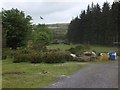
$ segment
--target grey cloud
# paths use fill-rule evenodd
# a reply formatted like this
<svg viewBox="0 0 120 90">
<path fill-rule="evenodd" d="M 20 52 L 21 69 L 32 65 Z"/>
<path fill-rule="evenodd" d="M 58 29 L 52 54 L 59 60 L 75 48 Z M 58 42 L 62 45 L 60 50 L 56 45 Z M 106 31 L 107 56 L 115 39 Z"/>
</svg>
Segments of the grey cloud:
<svg viewBox="0 0 120 90">
<path fill-rule="evenodd" d="M 27 11 L 27 12 L 31 12 L 35 14 L 41 13 L 42 14 L 46 14 L 53 13 L 57 11 L 63 11 L 67 9 L 71 8 L 72 4 L 72 3 L 67 4 L 69 3 L 58 2 L 60 3 L 56 2 L 32 2 L 22 3 L 24 2 L 20 3 L 14 3 L 12 2 L 8 3 L 10 2 L 4 4 L 5 9 L 6 8 L 10 8 L 8 9 L 12 8 L 16 8 Z"/>
<path fill-rule="evenodd" d="M 52 0 L 55 2 L 52 2 L 48 0 L 41 0 L 41 2 L 36 2 L 32 0 L 31 1 L 33 2 L 16 2 L 18 1 L 14 2 L 16 1 L 12 2 L 4 2 L 3 4 L 3 8 L 8 9 L 14 8 L 18 8 L 20 10 L 25 11 L 25 14 L 28 15 L 32 16 L 33 17 L 33 21 L 31 22 L 36 23 L 52 23 L 67 22 L 71 22 L 69 21 L 73 18 L 71 17 L 74 17 L 80 14 L 81 10 L 83 10 L 87 8 L 87 5 L 93 3 L 91 2 L 95 2 L 96 4 L 96 2 L 100 3 L 101 6 L 105 0 L 97 1 L 99 0 L 94 1 L 96 0 L 84 0 L 86 1 L 80 0 L 72 0 L 72 2 L 63 2 L 65 0 L 62 0 L 62 2 L 60 2 Z M 39 16 L 40 17 L 41 15 L 44 19 L 45 20 L 40 20 Z M 75 2 L 76 1 L 78 2 Z"/>
</svg>

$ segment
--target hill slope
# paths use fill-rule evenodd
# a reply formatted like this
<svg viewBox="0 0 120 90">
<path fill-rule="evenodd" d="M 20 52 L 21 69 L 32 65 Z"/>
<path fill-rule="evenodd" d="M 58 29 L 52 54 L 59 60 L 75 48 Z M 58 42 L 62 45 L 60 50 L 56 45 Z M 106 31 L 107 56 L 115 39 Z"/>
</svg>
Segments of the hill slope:
<svg viewBox="0 0 120 90">
<path fill-rule="evenodd" d="M 47 24 L 48 27 L 51 31 L 53 37 L 53 41 L 56 40 L 62 41 L 65 40 L 65 36 L 67 32 L 69 23 L 59 23 L 55 24 Z"/>
</svg>

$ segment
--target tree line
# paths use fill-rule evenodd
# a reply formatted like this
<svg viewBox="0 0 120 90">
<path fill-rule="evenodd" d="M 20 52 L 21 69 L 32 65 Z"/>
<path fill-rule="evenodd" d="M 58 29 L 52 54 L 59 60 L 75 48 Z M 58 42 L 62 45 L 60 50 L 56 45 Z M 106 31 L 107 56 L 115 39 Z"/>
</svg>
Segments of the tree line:
<svg viewBox="0 0 120 90">
<path fill-rule="evenodd" d="M 80 12 L 82 13 L 71 21 L 68 28 L 68 32 L 66 36 L 69 42 L 76 43 L 81 43 L 92 44 L 107 45 L 111 45 L 114 43 L 112 42 L 117 42 L 118 40 L 118 26 L 119 28 L 118 22 L 120 19 L 119 14 L 120 16 L 120 1 L 115 1 L 117 2 L 112 2 L 114 3 L 110 6 L 108 2 L 104 2 L 103 7 L 102 5 L 102 9 L 98 3 L 95 6 L 92 2 L 91 6 L 89 5 L 88 4 L 87 10 L 84 10 Z"/>
</svg>

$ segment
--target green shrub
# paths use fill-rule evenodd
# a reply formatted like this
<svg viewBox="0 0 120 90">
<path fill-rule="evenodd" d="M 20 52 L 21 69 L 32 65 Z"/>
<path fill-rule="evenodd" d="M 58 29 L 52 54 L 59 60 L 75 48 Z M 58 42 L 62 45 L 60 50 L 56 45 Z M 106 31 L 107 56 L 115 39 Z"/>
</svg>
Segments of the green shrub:
<svg viewBox="0 0 120 90">
<path fill-rule="evenodd" d="M 29 54 L 16 54 L 16 56 L 14 56 L 14 61 L 13 62 L 15 63 L 26 62 L 30 60 L 30 58 Z"/>
<path fill-rule="evenodd" d="M 43 61 L 43 57 L 42 53 L 33 53 L 29 54 L 30 56 L 30 62 L 33 63 L 41 63 Z"/>
<path fill-rule="evenodd" d="M 41 63 L 43 59 L 42 55 L 40 53 L 36 53 L 32 52 L 34 53 L 24 54 L 25 53 L 21 54 L 16 54 L 15 58 L 14 56 L 14 62 L 13 60 L 14 63 L 25 62 L 37 63 Z"/>
<path fill-rule="evenodd" d="M 76 52 L 75 48 L 71 47 L 73 48 L 68 49 L 69 52 L 75 54 Z"/>
<path fill-rule="evenodd" d="M 73 48 L 73 47 L 67 50 L 70 52 L 77 55 L 78 53 L 78 55 L 82 53 L 83 51 L 88 50 L 90 49 L 89 45 L 85 45 L 79 44 L 81 45 L 77 45 L 77 46 Z"/>
<path fill-rule="evenodd" d="M 69 53 L 65 53 L 64 51 L 64 53 L 59 50 L 56 50 L 42 51 L 39 52 L 34 50 L 28 50 L 30 51 L 26 50 L 22 49 L 24 50 L 16 50 L 16 54 L 14 56 L 14 61 L 13 62 L 15 63 L 24 62 L 39 63 L 43 62 L 46 63 L 64 63 L 66 61 L 73 61 L 73 59 L 70 55 Z"/>
<path fill-rule="evenodd" d="M 22 62 L 26 62 L 30 61 L 30 57 L 31 58 L 29 54 L 34 52 L 32 52 L 32 51 L 25 48 L 19 48 L 19 49 L 12 51 L 11 55 L 14 57 L 14 61 L 12 62 L 17 63 Z"/>
<path fill-rule="evenodd" d="M 44 62 L 47 63 L 64 63 L 66 61 L 65 58 L 65 54 L 61 52 L 57 51 L 59 52 L 51 51 L 50 52 L 46 52 L 46 54 L 44 56 Z"/>
<path fill-rule="evenodd" d="M 71 57 L 69 53 L 65 53 L 65 60 L 68 61 L 75 61 L 72 56 Z"/>
<path fill-rule="evenodd" d="M 16 50 L 16 54 L 28 54 L 32 52 L 32 51 L 26 48 L 20 48 Z"/>
<path fill-rule="evenodd" d="M 31 49 L 37 51 L 47 51 L 47 47 L 43 44 L 33 44 L 33 45 Z"/>
</svg>

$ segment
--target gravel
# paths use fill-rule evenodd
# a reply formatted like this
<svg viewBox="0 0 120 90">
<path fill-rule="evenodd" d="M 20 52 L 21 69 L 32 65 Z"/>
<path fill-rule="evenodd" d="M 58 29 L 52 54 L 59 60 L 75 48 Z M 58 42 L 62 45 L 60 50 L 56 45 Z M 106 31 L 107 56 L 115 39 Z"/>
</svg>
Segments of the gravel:
<svg viewBox="0 0 120 90">
<path fill-rule="evenodd" d="M 92 64 L 88 66 L 81 69 L 72 75 L 68 76 L 62 75 L 62 80 L 61 77 L 55 81 L 55 82 L 43 88 L 118 88 L 118 62 L 116 61 L 112 61 L 114 62 L 110 62 L 103 64 Z"/>
</svg>

